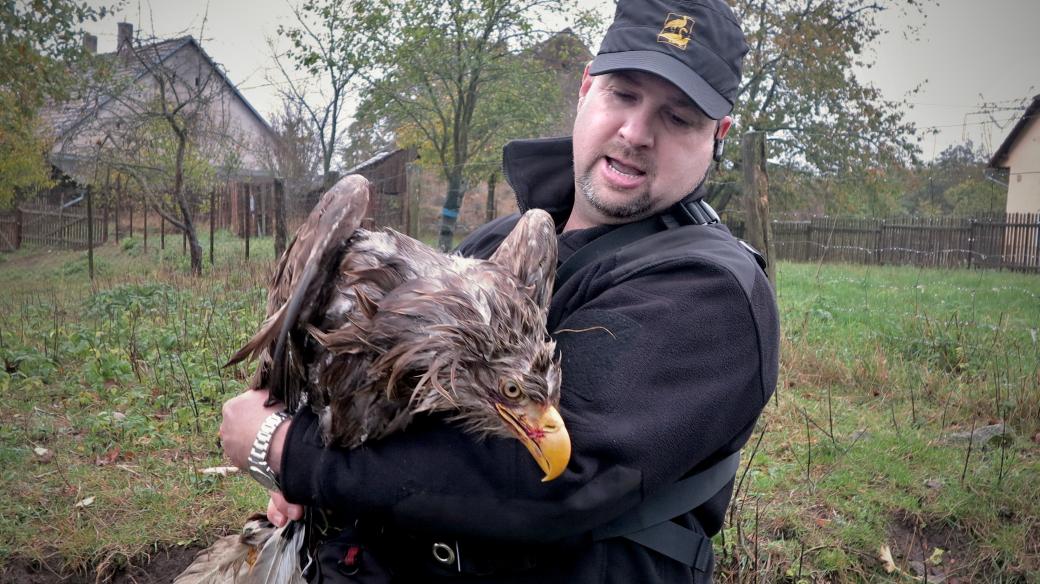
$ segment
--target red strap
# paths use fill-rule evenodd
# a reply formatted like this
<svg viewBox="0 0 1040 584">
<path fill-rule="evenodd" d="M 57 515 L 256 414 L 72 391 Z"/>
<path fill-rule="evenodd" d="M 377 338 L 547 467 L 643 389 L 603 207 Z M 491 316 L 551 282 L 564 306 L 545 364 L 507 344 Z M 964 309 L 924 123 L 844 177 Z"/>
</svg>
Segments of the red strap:
<svg viewBox="0 0 1040 584">
<path fill-rule="evenodd" d="M 348 547 L 341 562 L 345 567 L 355 567 L 358 563 L 361 550 L 361 546 L 353 545 Z"/>
</svg>

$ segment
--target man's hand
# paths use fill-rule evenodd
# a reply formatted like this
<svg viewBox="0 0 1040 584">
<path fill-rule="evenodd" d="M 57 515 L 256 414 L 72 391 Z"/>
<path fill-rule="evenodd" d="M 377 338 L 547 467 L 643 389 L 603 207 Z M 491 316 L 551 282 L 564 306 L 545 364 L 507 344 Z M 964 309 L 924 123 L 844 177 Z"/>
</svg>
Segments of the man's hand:
<svg viewBox="0 0 1040 584">
<path fill-rule="evenodd" d="M 268 518 L 275 526 L 282 527 L 290 520 L 297 520 L 303 517 L 303 507 L 300 505 L 288 503 L 284 498 L 281 493 L 271 490 L 267 513 Z"/>
<path fill-rule="evenodd" d="M 284 409 L 280 403 L 266 408 L 264 404 L 268 397 L 268 390 L 248 390 L 224 403 L 222 411 L 223 419 L 220 429 L 221 442 L 225 454 L 232 464 L 244 470 L 249 466 L 247 461 L 251 447 L 264 420 L 271 414 Z M 272 437 L 268 453 L 268 463 L 275 473 L 279 473 L 284 443 L 291 420 L 287 420 L 280 425 Z"/>
</svg>

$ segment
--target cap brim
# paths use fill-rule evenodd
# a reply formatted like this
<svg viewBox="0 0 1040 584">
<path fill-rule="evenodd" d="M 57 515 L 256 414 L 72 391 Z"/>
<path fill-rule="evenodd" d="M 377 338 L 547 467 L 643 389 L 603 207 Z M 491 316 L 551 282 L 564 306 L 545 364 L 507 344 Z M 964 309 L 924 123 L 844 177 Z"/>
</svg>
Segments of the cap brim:
<svg viewBox="0 0 1040 584">
<path fill-rule="evenodd" d="M 624 70 L 634 70 L 647 72 L 663 78 L 679 88 L 711 119 L 720 119 L 731 112 L 733 106 L 722 95 L 713 88 L 697 73 L 676 59 L 661 52 L 645 50 L 610 53 L 602 53 L 595 57 L 589 69 L 589 75 L 597 75 Z"/>
</svg>

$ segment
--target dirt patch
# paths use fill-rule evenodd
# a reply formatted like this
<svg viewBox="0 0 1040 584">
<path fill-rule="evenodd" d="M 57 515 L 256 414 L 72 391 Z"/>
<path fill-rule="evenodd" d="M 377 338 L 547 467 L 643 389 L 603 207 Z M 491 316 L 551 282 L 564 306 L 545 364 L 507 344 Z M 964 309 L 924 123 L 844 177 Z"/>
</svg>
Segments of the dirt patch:
<svg viewBox="0 0 1040 584">
<path fill-rule="evenodd" d="M 895 564 L 899 570 L 922 581 L 937 584 L 966 584 L 970 582 L 1027 582 L 1026 574 L 1000 573 L 991 558 L 987 557 L 972 545 L 973 537 L 961 528 L 940 519 L 931 519 L 906 512 L 895 515 L 889 529 L 889 543 Z"/>
<path fill-rule="evenodd" d="M 188 566 L 201 548 L 172 547 L 135 561 L 129 568 L 122 568 L 116 571 L 107 582 L 113 584 L 168 584 Z M 95 584 L 98 580 L 96 572 L 84 573 L 62 573 L 61 563 L 56 561 L 44 562 L 22 559 L 15 559 L 0 568 L 0 582 L 7 584 Z"/>
</svg>

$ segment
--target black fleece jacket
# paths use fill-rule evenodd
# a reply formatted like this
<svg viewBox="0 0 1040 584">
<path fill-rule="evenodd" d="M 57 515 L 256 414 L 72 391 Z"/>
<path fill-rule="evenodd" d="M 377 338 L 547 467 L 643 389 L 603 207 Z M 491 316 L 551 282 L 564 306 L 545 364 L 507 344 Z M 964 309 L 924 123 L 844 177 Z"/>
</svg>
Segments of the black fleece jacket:
<svg viewBox="0 0 1040 584">
<path fill-rule="evenodd" d="M 620 515 L 657 490 L 740 449 L 748 439 L 759 415 L 774 390 L 778 371 L 779 324 L 772 288 L 752 258 L 722 225 L 688 226 L 665 230 L 628 245 L 580 270 L 553 296 L 548 323 L 563 358 L 562 411 L 574 448 L 568 470 L 554 482 L 541 483 L 539 470 L 518 440 L 492 439 L 478 442 L 437 418 L 421 419 L 403 433 L 349 451 L 323 448 L 315 415 L 301 411 L 290 428 L 282 462 L 282 484 L 287 500 L 365 518 L 373 517 L 400 530 L 477 543 L 507 555 L 519 550 L 537 549 L 552 558 L 522 572 L 450 579 L 468 582 L 708 582 L 711 572 L 699 572 L 625 539 L 591 542 L 589 531 Z M 546 208 L 562 226 L 574 201 L 570 139 L 513 142 L 505 148 L 504 168 L 522 209 Z M 458 251 L 467 256 L 488 257 L 518 220 L 516 214 L 487 224 L 465 240 Z M 733 484 L 677 522 L 710 535 L 719 531 Z M 560 239 L 561 263 L 578 247 L 612 228 L 600 227 L 563 234 Z M 440 581 L 434 576 L 412 577 L 399 581 Z"/>
</svg>

